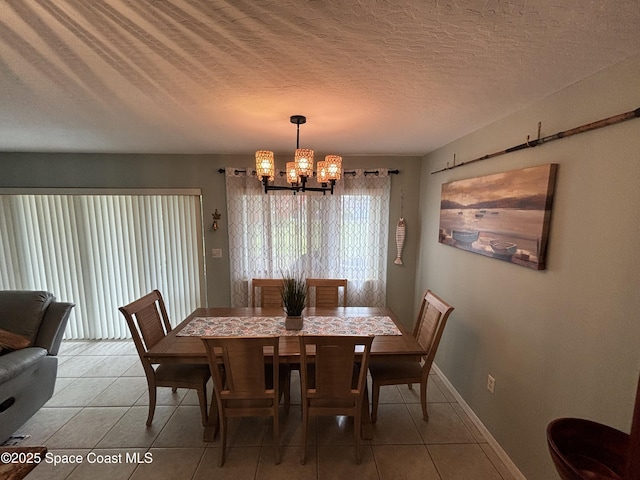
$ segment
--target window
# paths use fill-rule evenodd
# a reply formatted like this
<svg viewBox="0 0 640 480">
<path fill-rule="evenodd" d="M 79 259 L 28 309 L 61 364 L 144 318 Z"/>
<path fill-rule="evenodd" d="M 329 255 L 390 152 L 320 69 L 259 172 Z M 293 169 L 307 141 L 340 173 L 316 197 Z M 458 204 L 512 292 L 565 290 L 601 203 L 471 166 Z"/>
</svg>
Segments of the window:
<svg viewBox="0 0 640 480">
<path fill-rule="evenodd" d="M 316 193 L 294 194 L 290 192 L 272 192 L 265 194 L 259 181 L 253 176 L 236 173 L 236 169 L 230 168 L 226 172 L 231 274 L 232 307 L 249 305 L 249 283 L 252 278 L 279 278 L 288 271 L 300 272 L 307 277 L 345 278 L 349 280 L 349 305 L 381 306 L 385 304 L 389 199 L 390 193 L 390 178 L 385 170 L 380 170 L 378 175 L 365 174 L 364 170 L 356 170 L 339 181 L 334 195 L 324 195 Z"/>
<path fill-rule="evenodd" d="M 5 266 L 0 271 L 0 289 L 50 290 L 60 300 L 75 303 L 65 334 L 68 339 L 105 339 L 130 337 L 126 323 L 117 309 L 156 288 L 163 292 L 172 321 L 179 322 L 203 302 L 203 266 L 200 191 L 188 191 L 169 194 L 148 193 L 68 194 L 0 194 L 0 262 Z"/>
</svg>

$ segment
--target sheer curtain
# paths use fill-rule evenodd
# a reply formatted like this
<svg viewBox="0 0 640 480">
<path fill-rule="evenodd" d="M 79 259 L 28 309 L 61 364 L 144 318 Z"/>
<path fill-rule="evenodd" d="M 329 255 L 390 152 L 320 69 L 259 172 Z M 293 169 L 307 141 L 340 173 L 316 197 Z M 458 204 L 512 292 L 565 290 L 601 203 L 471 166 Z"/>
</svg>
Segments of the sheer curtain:
<svg viewBox="0 0 640 480">
<path fill-rule="evenodd" d="M 348 304 L 356 306 L 384 306 L 386 296 L 386 269 L 390 180 L 386 169 L 378 169 L 377 174 L 358 170 L 346 173 L 336 186 L 334 195 L 323 195 L 317 192 L 299 193 L 273 191 L 266 195 L 261 184 L 254 175 L 248 175 L 233 168 L 227 168 L 226 175 L 230 255 L 232 306 L 245 306 L 250 304 L 250 282 L 252 278 L 280 278 L 284 273 L 292 271 L 314 278 L 347 278 L 349 282 Z M 276 173 L 276 184 L 286 185 L 285 179 Z"/>
<path fill-rule="evenodd" d="M 113 339 L 130 337 L 129 329 L 117 308 L 157 288 L 163 293 L 173 324 L 183 319 L 202 303 L 203 261 L 200 195 L 196 194 L 95 195 L 55 194 L 0 195 L 0 271 L 0 289 L 46 290 L 55 294 L 58 299 L 75 303 L 65 334 L 66 339 Z"/>
</svg>

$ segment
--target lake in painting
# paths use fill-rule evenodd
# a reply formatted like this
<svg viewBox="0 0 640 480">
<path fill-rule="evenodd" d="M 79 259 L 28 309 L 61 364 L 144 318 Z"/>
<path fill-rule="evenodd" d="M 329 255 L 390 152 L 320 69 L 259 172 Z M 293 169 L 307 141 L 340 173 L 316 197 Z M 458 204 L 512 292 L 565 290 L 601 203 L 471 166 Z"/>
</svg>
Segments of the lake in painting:
<svg viewBox="0 0 640 480">
<path fill-rule="evenodd" d="M 454 247 L 539 270 L 545 268 L 545 258 L 557 164 L 547 164 L 540 166 L 443 184 L 441 202 L 439 241 Z"/>
</svg>

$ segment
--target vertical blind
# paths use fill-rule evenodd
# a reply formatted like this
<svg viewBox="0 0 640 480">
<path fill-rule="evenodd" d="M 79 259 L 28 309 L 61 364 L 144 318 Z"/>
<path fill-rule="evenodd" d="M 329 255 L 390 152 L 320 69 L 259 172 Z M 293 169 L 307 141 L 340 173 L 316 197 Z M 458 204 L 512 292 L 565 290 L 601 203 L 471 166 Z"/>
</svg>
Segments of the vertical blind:
<svg viewBox="0 0 640 480">
<path fill-rule="evenodd" d="M 203 303 L 203 285 L 202 224 L 199 192 L 190 191 L 186 194 L 12 194 L 0 196 L 0 289 L 46 290 L 52 292 L 60 300 L 75 303 L 65 334 L 66 339 L 109 339 L 130 338 L 130 332 L 118 308 L 157 288 L 163 293 L 171 320 L 174 325 Z"/>
</svg>

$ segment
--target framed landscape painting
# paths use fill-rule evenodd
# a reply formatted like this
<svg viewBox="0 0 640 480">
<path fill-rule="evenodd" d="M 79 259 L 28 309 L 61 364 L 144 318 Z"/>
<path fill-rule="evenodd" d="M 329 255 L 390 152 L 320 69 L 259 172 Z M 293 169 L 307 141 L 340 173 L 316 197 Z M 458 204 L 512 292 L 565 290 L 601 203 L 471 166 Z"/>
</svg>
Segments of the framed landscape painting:
<svg viewBox="0 0 640 480">
<path fill-rule="evenodd" d="M 545 259 L 555 183 L 557 163 L 538 166 L 497 174 L 442 184 L 439 238 L 440 243 L 501 260 L 538 270 L 545 269 Z"/>
</svg>

